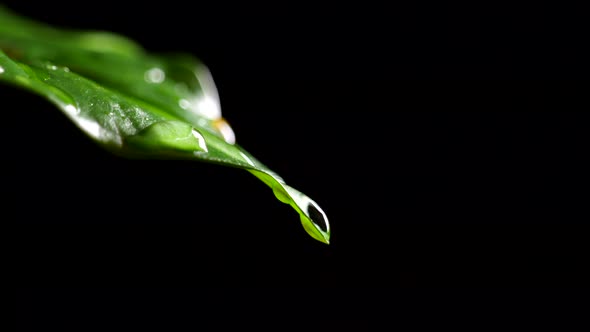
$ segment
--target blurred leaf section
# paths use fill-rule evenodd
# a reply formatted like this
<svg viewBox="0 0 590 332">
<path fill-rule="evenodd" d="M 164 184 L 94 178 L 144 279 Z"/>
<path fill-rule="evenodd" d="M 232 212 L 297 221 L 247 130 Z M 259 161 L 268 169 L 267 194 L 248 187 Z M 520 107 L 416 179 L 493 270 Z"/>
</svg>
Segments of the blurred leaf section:
<svg viewBox="0 0 590 332">
<path fill-rule="evenodd" d="M 14 85 L 42 96 L 49 100 L 94 141 L 117 155 L 134 158 L 158 158 L 193 159 L 247 170 L 269 186 L 280 201 L 290 205 L 298 212 L 304 229 L 315 239 L 329 244 L 330 230 L 326 215 L 313 200 L 285 183 L 282 178 L 269 169 L 236 143 L 234 134 L 228 123 L 222 118 L 218 94 L 209 70 L 199 60 L 188 54 L 160 55 L 150 54 L 132 40 L 111 33 L 58 29 L 16 14 L 0 5 L 0 82 Z"/>
</svg>

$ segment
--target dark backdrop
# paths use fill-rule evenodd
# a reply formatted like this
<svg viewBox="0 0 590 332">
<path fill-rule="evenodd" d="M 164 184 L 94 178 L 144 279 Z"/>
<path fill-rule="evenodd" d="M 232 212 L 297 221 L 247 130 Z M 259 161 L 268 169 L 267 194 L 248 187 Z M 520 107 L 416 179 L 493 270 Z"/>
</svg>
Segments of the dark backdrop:
<svg viewBox="0 0 590 332">
<path fill-rule="evenodd" d="M 587 21 L 581 12 L 565 15 L 532 9 L 514 15 L 462 8 L 382 9 L 355 6 L 240 6 L 190 2 L 190 7 L 168 2 L 125 7 L 115 2 L 25 4 L 18 1 L 8 5 L 22 13 L 59 26 L 108 30 L 130 36 L 153 52 L 188 51 L 203 60 L 211 70 L 219 90 L 223 112 L 237 134 L 238 142 L 292 185 L 316 200 L 332 222 L 332 245 L 326 246 L 306 236 L 293 209 L 277 201 L 266 186 L 244 171 L 195 162 L 157 161 L 130 161 L 114 157 L 96 147 L 46 101 L 10 87 L 2 86 L 2 106 L 8 151 L 3 158 L 10 190 L 7 206 L 15 212 L 4 220 L 17 226 L 16 242 L 11 253 L 16 259 L 18 324 L 24 328 L 42 319 L 61 325 L 69 314 L 55 314 L 49 308 L 64 308 L 84 324 L 98 318 L 87 306 L 108 307 L 101 318 L 148 314 L 150 321 L 169 323 L 162 310 L 182 323 L 202 305 L 236 320 L 288 314 L 327 317 L 326 327 L 363 322 L 364 313 L 394 318 L 422 305 L 415 295 L 429 289 L 447 290 L 446 299 L 475 290 L 517 289 L 587 288 L 588 212 L 587 150 L 587 57 L 578 39 Z M 496 297 L 503 306 L 515 305 L 509 299 Z"/>
</svg>

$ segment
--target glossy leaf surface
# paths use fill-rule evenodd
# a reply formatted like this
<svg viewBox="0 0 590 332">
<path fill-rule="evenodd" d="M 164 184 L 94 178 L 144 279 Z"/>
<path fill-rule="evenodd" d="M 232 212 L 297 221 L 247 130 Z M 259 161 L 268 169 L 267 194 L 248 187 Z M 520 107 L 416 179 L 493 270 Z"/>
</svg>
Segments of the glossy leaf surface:
<svg viewBox="0 0 590 332">
<path fill-rule="evenodd" d="M 106 149 L 120 156 L 132 158 L 191 159 L 244 169 L 250 172 L 271 188 L 281 202 L 291 205 L 299 214 L 304 229 L 315 239 L 329 244 L 330 230 L 326 215 L 312 199 L 286 184 L 284 180 L 237 144 L 231 127 L 221 116 L 217 90 L 207 67 L 189 54 L 163 56 L 150 54 L 139 45 L 121 36 L 109 33 L 57 29 L 15 14 L 0 6 L 0 82 L 20 87 L 46 98 L 60 110 L 89 137 Z"/>
</svg>

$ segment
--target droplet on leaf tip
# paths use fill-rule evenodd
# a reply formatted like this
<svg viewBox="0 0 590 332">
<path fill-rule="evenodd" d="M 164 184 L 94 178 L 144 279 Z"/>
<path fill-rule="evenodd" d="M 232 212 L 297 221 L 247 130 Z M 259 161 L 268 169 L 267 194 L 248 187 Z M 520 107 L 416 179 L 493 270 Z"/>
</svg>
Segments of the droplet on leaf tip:
<svg viewBox="0 0 590 332">
<path fill-rule="evenodd" d="M 307 207 L 307 211 L 306 211 L 308 216 L 314 224 L 318 226 L 323 232 L 328 232 L 329 230 L 329 226 L 327 222 L 327 219 L 324 213 L 317 207 L 312 203 L 310 202 Z"/>
</svg>

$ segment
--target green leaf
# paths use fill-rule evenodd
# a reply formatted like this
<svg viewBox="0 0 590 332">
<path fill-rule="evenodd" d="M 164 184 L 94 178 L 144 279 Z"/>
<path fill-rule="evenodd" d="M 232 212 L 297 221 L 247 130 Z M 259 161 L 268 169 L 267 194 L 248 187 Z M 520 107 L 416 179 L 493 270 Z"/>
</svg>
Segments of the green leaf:
<svg viewBox="0 0 590 332">
<path fill-rule="evenodd" d="M 271 188 L 277 199 L 293 207 L 299 214 L 304 229 L 315 239 L 329 244 L 330 230 L 327 217 L 318 205 L 307 196 L 286 184 L 284 180 L 237 144 L 231 127 L 221 116 L 217 91 L 208 68 L 190 54 L 160 55 L 150 54 L 131 40 L 111 33 L 58 29 L 15 14 L 0 6 L 0 81 L 28 90 L 49 100 L 89 137 L 106 149 L 120 156 L 130 158 L 189 159 L 213 163 L 247 170 Z"/>
</svg>

